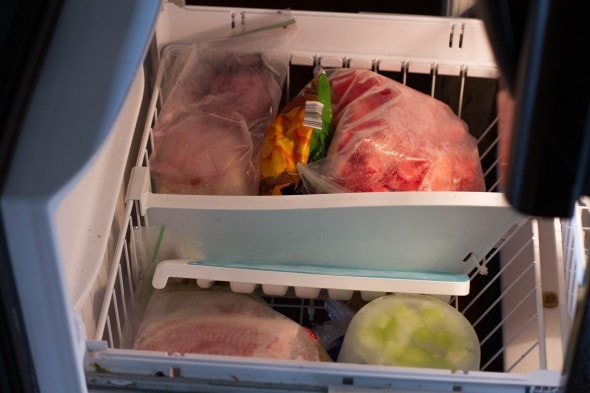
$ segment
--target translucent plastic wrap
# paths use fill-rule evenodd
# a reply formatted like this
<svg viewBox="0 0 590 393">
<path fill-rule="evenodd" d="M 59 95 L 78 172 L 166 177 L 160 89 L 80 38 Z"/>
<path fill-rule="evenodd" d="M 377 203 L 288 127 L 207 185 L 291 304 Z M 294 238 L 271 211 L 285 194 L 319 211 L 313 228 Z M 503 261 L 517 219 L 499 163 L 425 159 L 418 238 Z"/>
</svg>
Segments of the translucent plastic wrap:
<svg viewBox="0 0 590 393">
<path fill-rule="evenodd" d="M 330 86 L 324 70 L 318 70 L 316 75 L 281 111 L 266 131 L 262 147 L 261 168 L 260 194 L 283 194 L 298 193 L 300 179 L 297 167 L 298 163 L 305 164 L 316 161 L 325 157 L 329 144 L 332 132 L 331 122 L 332 118 Z"/>
<path fill-rule="evenodd" d="M 415 367 L 440 368 L 454 370 L 478 370 L 480 361 L 480 348 L 478 336 L 469 321 L 453 307 L 439 299 L 430 296 L 414 294 L 393 294 L 378 298 L 370 302 L 357 312 L 348 327 L 338 359 L 339 362 Z"/>
<path fill-rule="evenodd" d="M 268 358 L 316 361 L 327 361 L 329 357 L 314 338 L 312 333 L 300 325 L 273 309 L 262 300 L 255 299 L 253 296 L 221 290 L 197 290 L 193 286 L 191 290 L 165 290 L 155 291 L 151 296 L 134 345 L 135 349 L 151 350 L 182 354 L 188 353 Z"/>
<path fill-rule="evenodd" d="M 430 96 L 369 70 L 359 69 L 329 69 L 327 73 L 331 86 L 333 113 L 334 135 L 328 151 L 327 158 L 310 164 L 306 181 L 313 177 L 332 187 L 320 187 L 319 192 L 422 191 L 486 191 L 476 140 L 469 132 L 467 125 L 444 103 Z"/>
<path fill-rule="evenodd" d="M 258 190 L 260 151 L 261 140 L 265 130 L 277 114 L 288 67 L 289 56 L 296 31 L 294 20 L 287 15 L 280 14 L 267 19 L 266 24 L 237 35 L 197 42 L 183 49 L 170 51 L 169 60 L 176 60 L 166 69 L 173 74 L 166 77 L 163 89 L 164 103 L 153 130 L 154 150 L 150 160 L 150 170 L 157 187 L 157 192 L 165 193 L 224 195 L 255 195 Z"/>
</svg>

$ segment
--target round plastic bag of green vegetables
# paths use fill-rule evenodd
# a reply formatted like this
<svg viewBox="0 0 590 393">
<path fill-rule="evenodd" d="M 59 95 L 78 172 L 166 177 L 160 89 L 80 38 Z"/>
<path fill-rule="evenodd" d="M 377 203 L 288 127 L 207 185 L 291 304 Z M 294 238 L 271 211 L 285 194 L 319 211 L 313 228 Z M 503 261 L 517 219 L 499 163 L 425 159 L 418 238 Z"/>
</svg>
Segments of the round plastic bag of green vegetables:
<svg viewBox="0 0 590 393">
<path fill-rule="evenodd" d="M 470 322 L 458 311 L 450 305 L 432 296 L 411 294 L 391 294 L 376 299 L 368 303 L 357 312 L 349 324 L 338 358 L 338 362 L 413 367 L 449 369 L 453 371 L 479 370 L 480 356 L 480 347 L 477 335 Z"/>
</svg>

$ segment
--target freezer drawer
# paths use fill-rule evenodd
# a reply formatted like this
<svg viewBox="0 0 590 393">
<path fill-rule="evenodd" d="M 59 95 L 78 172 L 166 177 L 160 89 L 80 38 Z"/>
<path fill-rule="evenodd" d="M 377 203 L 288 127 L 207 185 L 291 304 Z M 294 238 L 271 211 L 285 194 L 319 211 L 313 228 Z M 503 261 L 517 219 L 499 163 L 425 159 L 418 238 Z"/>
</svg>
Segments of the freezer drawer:
<svg viewBox="0 0 590 393">
<path fill-rule="evenodd" d="M 439 192 L 369 193 L 271 197 L 194 196 L 163 194 L 152 191 L 148 162 L 153 146 L 151 129 L 145 129 L 142 141 L 144 147 L 133 169 L 127 197 L 139 201 L 140 214 L 145 217 L 146 225 L 163 226 L 178 235 L 199 242 L 199 250 L 185 258 L 237 264 L 254 263 L 280 269 L 281 265 L 296 264 L 312 269 L 329 267 L 374 270 L 374 275 L 384 276 L 383 270 L 395 270 L 405 274 L 407 270 L 466 275 L 509 230 L 522 224 L 526 218 L 509 208 L 498 188 L 497 144 L 495 112 L 496 70 L 490 62 L 481 24 L 468 20 L 451 22 L 438 18 L 414 18 L 414 24 L 407 18 L 373 16 L 355 17 L 340 15 L 340 26 L 335 15 L 303 12 L 296 15 L 298 30 L 290 63 L 291 67 L 286 90 L 291 97 L 311 78 L 313 66 L 366 68 L 388 75 L 443 100 L 460 113 L 479 142 L 479 147 L 488 193 Z M 167 9 L 169 18 L 161 18 L 159 23 L 164 35 L 158 37 L 159 50 L 165 54 L 155 77 L 156 89 L 152 97 L 150 113 L 153 118 L 148 124 L 156 122 L 162 99 L 164 72 L 175 65 L 166 63 L 197 31 L 170 28 L 170 24 L 185 26 L 195 14 L 172 6 Z M 239 23 L 243 20 L 264 15 L 264 11 L 242 13 L 199 7 L 199 13 L 207 22 L 203 29 Z M 379 40 L 372 55 L 366 45 L 338 39 L 340 35 L 347 36 L 342 24 L 367 32 L 366 36 L 402 37 L 402 33 L 424 44 L 412 52 L 406 39 Z M 178 263 L 169 263 L 156 272 L 165 277 L 168 270 L 188 270 L 184 275 L 195 276 L 195 271 L 215 268 Z M 447 276 L 449 284 L 435 294 L 465 294 L 467 290 L 454 276 Z M 236 266 L 234 274 L 244 279 L 246 271 Z M 401 54 L 393 57 L 388 46 Z M 247 284 L 278 284 L 270 281 Z M 436 39 L 424 39 L 427 33 Z M 481 232 L 485 221 L 485 237 Z M 212 277 L 200 276 L 203 281 Z"/>
<path fill-rule="evenodd" d="M 137 144 L 133 146 L 118 206 L 113 217 L 112 245 L 99 259 L 99 270 L 82 279 L 91 283 L 76 301 L 75 308 L 83 321 L 87 338 L 84 365 L 88 385 L 94 389 L 114 387 L 166 391 L 198 389 L 205 391 L 398 391 L 471 391 L 492 392 L 557 391 L 560 385 L 563 353 L 568 340 L 579 268 L 585 255 L 583 225 L 583 204 L 574 220 L 541 220 L 516 214 L 504 200 L 500 188 L 497 153 L 498 136 L 495 97 L 498 90 L 498 75 L 481 22 L 473 19 L 374 15 L 353 15 L 292 11 L 300 30 L 291 56 L 287 95 L 296 94 L 314 66 L 367 68 L 389 76 L 447 102 L 467 123 L 477 140 L 488 191 L 479 193 L 438 192 L 428 193 L 344 194 L 269 197 L 189 196 L 159 194 L 152 189 L 149 177 L 149 156 L 153 148 L 152 130 L 161 107 L 160 84 L 164 67 L 159 56 L 171 45 L 187 43 L 196 33 L 274 11 L 270 10 L 235 10 L 211 7 L 179 7 L 166 2 L 158 18 L 155 37 L 156 71 L 150 81 L 150 100 Z M 416 270 L 466 275 L 469 293 L 454 292 L 455 285 L 436 292 L 466 316 L 477 331 L 482 350 L 481 370 L 466 373 L 443 370 L 375 366 L 324 362 L 318 363 L 197 355 L 178 356 L 130 349 L 142 310 L 143 295 L 152 291 L 151 274 L 156 264 L 167 260 L 198 260 L 200 254 L 239 264 L 241 258 L 262 264 L 258 278 L 245 279 L 238 268 L 218 277 L 189 269 L 170 273 L 169 277 L 190 277 L 196 287 L 228 286 L 234 291 L 258 294 L 277 310 L 308 328 L 327 321 L 326 301 L 355 299 L 365 303 L 388 292 L 411 291 L 406 281 L 392 281 L 375 291 L 351 277 L 350 284 L 324 286 L 286 279 L 279 284 L 263 278 L 273 263 L 294 263 L 292 259 L 281 260 L 281 255 L 293 255 L 305 243 L 307 252 L 298 254 L 303 268 L 320 264 L 330 267 L 359 268 L 358 264 L 381 271 L 402 269 L 410 259 L 422 261 Z M 319 240 L 309 231 L 308 224 L 313 221 L 325 235 Z M 413 292 L 429 293 L 432 289 L 427 280 Z M 229 241 L 239 251 L 228 256 L 223 245 Z M 300 219 L 299 223 L 285 229 L 281 222 Z M 294 234 L 303 242 L 296 245 L 288 239 Z M 251 228 L 263 224 L 244 238 L 245 228 Z M 354 227 L 367 228 L 360 235 Z M 276 243 L 266 242 L 275 235 Z"/>
</svg>

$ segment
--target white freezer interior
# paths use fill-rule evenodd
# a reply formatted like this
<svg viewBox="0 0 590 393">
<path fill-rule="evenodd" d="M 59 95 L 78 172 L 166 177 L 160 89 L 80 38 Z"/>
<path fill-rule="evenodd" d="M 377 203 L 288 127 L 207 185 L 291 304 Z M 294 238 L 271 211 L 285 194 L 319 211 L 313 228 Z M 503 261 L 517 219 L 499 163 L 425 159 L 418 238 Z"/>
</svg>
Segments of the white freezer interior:
<svg viewBox="0 0 590 393">
<path fill-rule="evenodd" d="M 146 162 L 151 148 L 151 127 L 159 109 L 157 68 L 140 69 L 116 123 L 94 162 L 60 203 L 55 218 L 65 284 L 72 309 L 82 320 L 85 374 L 90 387 L 158 388 L 162 391 L 200 387 L 206 391 L 242 389 L 345 391 L 389 390 L 430 391 L 555 391 L 560 383 L 562 363 L 586 252 L 584 231 L 589 215 L 582 202 L 573 220 L 540 220 L 515 213 L 501 195 L 496 177 L 495 92 L 498 74 L 481 21 L 471 19 L 363 14 L 359 15 L 293 11 L 299 31 L 291 59 L 290 94 L 298 92 L 296 74 L 315 65 L 370 68 L 419 87 L 449 102 L 479 140 L 488 193 L 432 193 L 350 194 L 280 197 L 220 197 L 161 195 L 151 192 Z M 294 231 L 308 247 L 301 264 L 325 262 L 350 266 L 366 262 L 375 269 L 401 268 L 411 260 L 469 276 L 470 295 L 451 293 L 448 286 L 438 292 L 465 314 L 478 331 L 483 353 L 481 371 L 467 373 L 332 363 L 281 362 L 201 355 L 171 356 L 161 353 L 129 350 L 126 335 L 133 329 L 137 290 L 146 281 L 145 257 L 138 249 L 137 234 L 143 228 L 167 227 L 166 235 L 177 234 L 180 247 L 166 259 L 195 258 L 195 252 L 213 253 L 243 233 L 236 221 L 247 228 L 262 222 L 267 224 L 240 247 L 238 255 L 265 263 L 282 262 L 277 251 L 294 246 L 292 242 L 265 243 L 270 233 L 286 240 Z M 387 292 L 410 291 L 406 281 L 392 282 L 389 290 L 373 291 L 352 277 L 349 284 L 309 285 L 287 278 L 278 285 L 259 279 L 241 280 L 230 272 L 219 278 L 194 276 L 203 288 L 215 281 L 227 282 L 238 292 L 258 291 L 298 322 L 307 323 L 321 315 L 326 297 L 345 299 L 356 295 L 368 300 Z M 185 41 L 198 32 L 271 11 L 194 7 L 181 8 L 165 3 L 157 20 L 153 51 L 158 55 L 169 44 Z M 307 223 L 313 218 L 324 235 L 319 241 L 307 231 Z M 287 231 L 278 223 L 290 218 L 297 223 Z M 193 237 L 206 246 L 196 252 L 189 240 Z M 440 93 L 439 87 L 447 84 L 455 94 Z M 98 209 L 82 214 L 87 203 Z M 556 308 L 543 298 L 558 298 Z M 359 234 L 355 226 L 375 229 Z M 147 56 L 146 65 L 155 64 L 153 56 Z M 396 239 L 396 248 L 386 245 Z"/>
</svg>

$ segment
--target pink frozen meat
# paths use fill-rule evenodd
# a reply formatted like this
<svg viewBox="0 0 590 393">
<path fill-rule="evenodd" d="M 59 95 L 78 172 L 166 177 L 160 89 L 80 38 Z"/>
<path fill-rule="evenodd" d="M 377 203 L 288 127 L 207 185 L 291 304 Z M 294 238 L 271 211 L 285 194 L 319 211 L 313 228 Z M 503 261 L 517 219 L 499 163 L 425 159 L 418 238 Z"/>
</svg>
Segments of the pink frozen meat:
<svg viewBox="0 0 590 393">
<path fill-rule="evenodd" d="M 390 191 L 485 191 L 484 179 L 475 138 L 471 135 L 465 122 L 452 112 L 449 106 L 430 96 L 369 70 L 353 69 L 330 69 L 328 73 L 332 91 L 335 131 L 323 172 L 345 188 L 353 192 Z"/>
</svg>

